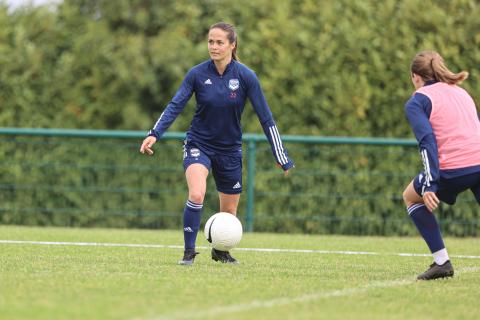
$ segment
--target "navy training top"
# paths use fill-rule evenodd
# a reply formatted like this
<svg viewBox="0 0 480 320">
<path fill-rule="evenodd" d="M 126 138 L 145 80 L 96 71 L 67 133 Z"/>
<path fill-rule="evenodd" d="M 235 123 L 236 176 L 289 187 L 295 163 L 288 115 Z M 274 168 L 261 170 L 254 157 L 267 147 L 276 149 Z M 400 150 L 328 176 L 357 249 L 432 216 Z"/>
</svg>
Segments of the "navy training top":
<svg viewBox="0 0 480 320">
<path fill-rule="evenodd" d="M 208 60 L 195 66 L 188 71 L 180 87 L 148 135 L 155 136 L 158 140 L 170 126 L 183 109 L 194 92 L 197 104 L 196 111 L 187 134 L 187 139 L 221 154 L 236 152 L 241 149 L 242 141 L 241 115 L 248 97 L 258 117 L 264 132 L 270 143 L 276 162 L 280 164 L 285 171 L 293 167 L 293 161 L 289 159 L 287 151 L 284 147 L 274 120 L 265 98 L 258 79 L 255 73 L 240 62 L 233 60 L 228 64 L 223 74 L 219 74 L 212 60 Z"/>
</svg>

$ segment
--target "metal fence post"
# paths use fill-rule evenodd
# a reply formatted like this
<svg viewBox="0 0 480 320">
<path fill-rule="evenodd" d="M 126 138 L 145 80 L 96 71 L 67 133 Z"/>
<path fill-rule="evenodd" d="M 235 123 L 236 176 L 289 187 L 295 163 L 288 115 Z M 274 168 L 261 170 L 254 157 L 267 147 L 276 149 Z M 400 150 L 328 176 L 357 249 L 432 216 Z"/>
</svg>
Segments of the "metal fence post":
<svg viewBox="0 0 480 320">
<path fill-rule="evenodd" d="M 254 212 L 254 178 L 255 174 L 256 152 L 256 143 L 254 139 L 248 140 L 247 157 L 247 202 L 246 211 L 247 209 L 246 216 L 246 232 L 253 232 Z"/>
</svg>

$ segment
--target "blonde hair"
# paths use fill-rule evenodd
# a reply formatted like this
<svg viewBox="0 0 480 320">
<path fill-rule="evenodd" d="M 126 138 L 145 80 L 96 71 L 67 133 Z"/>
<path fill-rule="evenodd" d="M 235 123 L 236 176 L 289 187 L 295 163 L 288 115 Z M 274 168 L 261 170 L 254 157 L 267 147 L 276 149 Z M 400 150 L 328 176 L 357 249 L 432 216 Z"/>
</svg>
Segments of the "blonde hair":
<svg viewBox="0 0 480 320">
<path fill-rule="evenodd" d="M 440 54 L 434 51 L 423 51 L 416 54 L 411 64 L 411 72 L 420 76 L 424 81 L 433 80 L 444 82 L 450 84 L 459 84 L 463 81 L 468 78 L 469 73 L 466 71 L 462 71 L 458 73 L 454 73 L 447 68 L 445 64 L 443 59 Z"/>
</svg>

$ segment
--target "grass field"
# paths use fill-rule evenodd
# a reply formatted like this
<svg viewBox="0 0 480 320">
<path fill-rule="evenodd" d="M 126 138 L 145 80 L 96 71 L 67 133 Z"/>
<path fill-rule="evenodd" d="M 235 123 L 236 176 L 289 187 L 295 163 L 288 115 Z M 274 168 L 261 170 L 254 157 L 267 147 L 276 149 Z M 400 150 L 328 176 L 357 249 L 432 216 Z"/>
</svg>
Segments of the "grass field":
<svg viewBox="0 0 480 320">
<path fill-rule="evenodd" d="M 415 282 L 416 274 L 423 271 L 431 262 L 426 246 L 420 238 L 402 238 L 323 236 L 275 234 L 245 234 L 240 247 L 232 253 L 242 264 L 235 266 L 212 262 L 203 235 L 199 235 L 200 254 L 191 268 L 175 265 L 182 255 L 182 235 L 180 231 L 7 227 L 0 228 L 0 319 L 262 319 L 480 319 L 480 240 L 451 238 L 446 241 L 456 272 L 454 279 L 423 282 Z M 258 249 L 282 249 L 275 251 Z"/>
</svg>

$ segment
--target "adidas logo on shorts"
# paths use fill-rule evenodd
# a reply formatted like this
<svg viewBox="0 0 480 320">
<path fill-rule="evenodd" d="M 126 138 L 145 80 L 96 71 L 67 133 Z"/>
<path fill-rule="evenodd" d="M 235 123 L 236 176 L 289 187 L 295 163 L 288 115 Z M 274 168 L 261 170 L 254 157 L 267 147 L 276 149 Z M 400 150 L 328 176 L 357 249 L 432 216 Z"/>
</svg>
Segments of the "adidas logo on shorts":
<svg viewBox="0 0 480 320">
<path fill-rule="evenodd" d="M 233 189 L 237 189 L 242 187 L 241 186 L 240 182 L 237 182 L 233 187 Z"/>
</svg>

